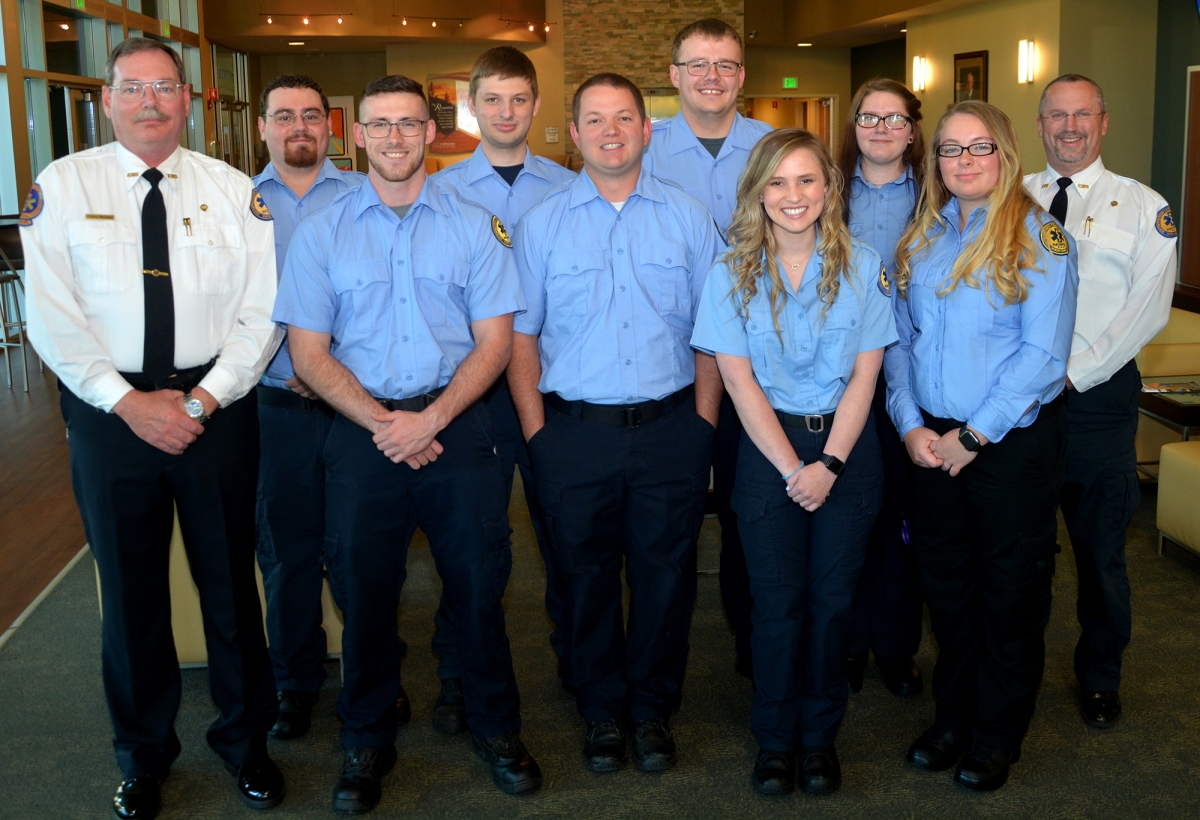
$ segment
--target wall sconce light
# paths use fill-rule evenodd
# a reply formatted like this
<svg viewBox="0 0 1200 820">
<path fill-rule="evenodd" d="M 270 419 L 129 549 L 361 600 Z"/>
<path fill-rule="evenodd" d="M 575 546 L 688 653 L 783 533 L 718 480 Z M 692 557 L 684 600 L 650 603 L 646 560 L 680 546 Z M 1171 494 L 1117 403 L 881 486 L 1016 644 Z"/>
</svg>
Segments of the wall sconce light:
<svg viewBox="0 0 1200 820">
<path fill-rule="evenodd" d="M 268 16 L 267 19 L 267 24 L 272 24 L 273 22 L 271 16 Z"/>
<path fill-rule="evenodd" d="M 922 57 L 913 57 L 913 90 L 918 91 L 925 91 L 929 80 L 930 70 L 928 61 Z"/>
<path fill-rule="evenodd" d="M 548 23 L 544 25 L 544 30 L 547 34 L 550 30 L 550 26 Z"/>
<path fill-rule="evenodd" d="M 338 16 L 337 21 L 338 24 L 342 24 L 343 22 L 342 17 L 340 16 Z"/>
<path fill-rule="evenodd" d="M 1020 40 L 1018 48 L 1018 83 L 1032 83 L 1035 79 L 1037 56 L 1035 42 L 1031 40 Z"/>
<path fill-rule="evenodd" d="M 407 26 L 407 21 L 406 17 L 402 17 L 402 25 Z"/>
<path fill-rule="evenodd" d="M 305 17 L 303 17 L 302 21 L 304 25 L 308 25 L 309 23 L 309 19 L 306 15 Z"/>
<path fill-rule="evenodd" d="M 433 21 L 432 22 L 432 27 L 437 27 L 437 21 L 435 20 Z"/>
</svg>

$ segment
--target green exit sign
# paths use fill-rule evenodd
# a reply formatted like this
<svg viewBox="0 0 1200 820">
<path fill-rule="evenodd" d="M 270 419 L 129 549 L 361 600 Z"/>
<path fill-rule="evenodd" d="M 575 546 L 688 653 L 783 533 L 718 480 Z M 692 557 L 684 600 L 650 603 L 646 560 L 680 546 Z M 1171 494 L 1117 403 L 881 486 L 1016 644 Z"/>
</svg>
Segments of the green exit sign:
<svg viewBox="0 0 1200 820">
<path fill-rule="evenodd" d="M 77 8 L 81 10 L 85 8 L 85 5 L 84 0 L 76 0 L 75 4 Z"/>
<path fill-rule="evenodd" d="M 794 77 L 783 77 L 783 89 L 797 89 L 798 85 L 798 78 Z"/>
</svg>

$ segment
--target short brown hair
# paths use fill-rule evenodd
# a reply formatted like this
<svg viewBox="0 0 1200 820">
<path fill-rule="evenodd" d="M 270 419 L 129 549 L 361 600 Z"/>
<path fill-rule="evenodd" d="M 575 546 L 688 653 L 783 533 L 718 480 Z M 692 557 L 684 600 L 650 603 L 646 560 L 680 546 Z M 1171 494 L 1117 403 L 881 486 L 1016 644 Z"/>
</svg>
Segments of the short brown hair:
<svg viewBox="0 0 1200 820">
<path fill-rule="evenodd" d="M 362 114 L 362 105 L 370 97 L 388 94 L 401 93 L 412 94 L 420 97 L 425 106 L 427 117 L 429 113 L 429 103 L 422 84 L 412 79 L 402 75 L 386 75 L 370 82 L 363 91 L 359 101 L 358 116 L 361 122 Z"/>
<path fill-rule="evenodd" d="M 110 53 L 107 64 L 106 77 L 106 83 L 111 86 L 115 78 L 114 73 L 116 61 L 120 58 L 147 51 L 159 51 L 169 56 L 172 60 L 176 68 L 180 83 L 187 84 L 183 61 L 179 54 L 164 43 L 150 38 L 135 37 L 124 40 L 116 45 Z"/>
<path fill-rule="evenodd" d="M 285 74 L 277 77 L 264 87 L 261 93 L 259 103 L 260 111 L 259 116 L 265 119 L 268 105 L 269 96 L 272 91 L 280 89 L 307 89 L 314 90 L 319 96 L 326 115 L 330 113 L 330 105 L 327 97 L 318 83 L 312 78 L 306 75 L 298 74 Z"/>
<path fill-rule="evenodd" d="M 529 82 L 534 98 L 539 95 L 537 76 L 536 71 L 530 59 L 522 52 L 511 46 L 499 46 L 484 52 L 475 62 L 470 73 L 469 94 L 473 101 L 481 80 L 491 77 L 497 77 L 501 79 L 523 79 Z"/>
<path fill-rule="evenodd" d="M 605 72 L 593 76 L 580 85 L 575 92 L 572 103 L 572 120 L 578 128 L 582 96 L 585 91 L 595 86 L 605 86 L 617 89 L 624 89 L 630 92 L 633 97 L 636 107 L 643 121 L 646 117 L 645 104 L 643 96 L 637 85 L 622 75 L 609 72 Z"/>
<path fill-rule="evenodd" d="M 683 43 L 694 35 L 718 41 L 727 37 L 735 40 L 744 60 L 744 46 L 740 33 L 728 23 L 722 20 L 714 18 L 705 18 L 689 24 L 680 30 L 675 36 L 672 47 L 672 63 L 679 62 L 679 54 Z"/>
</svg>

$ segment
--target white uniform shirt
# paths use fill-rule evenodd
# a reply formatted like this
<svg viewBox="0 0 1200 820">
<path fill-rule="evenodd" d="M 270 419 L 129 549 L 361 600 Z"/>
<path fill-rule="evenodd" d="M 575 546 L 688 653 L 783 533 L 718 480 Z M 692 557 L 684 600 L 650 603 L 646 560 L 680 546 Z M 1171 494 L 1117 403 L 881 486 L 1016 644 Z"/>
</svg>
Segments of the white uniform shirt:
<svg viewBox="0 0 1200 820">
<path fill-rule="evenodd" d="M 144 320 L 141 206 L 151 186 L 141 175 L 149 166 L 116 142 L 56 160 L 40 176 L 23 213 L 21 234 L 26 262 L 29 338 L 45 362 L 77 397 L 107 412 L 132 388 L 119 372 L 139 373 L 143 370 Z M 175 367 L 185 369 L 218 360 L 199 384 L 224 406 L 247 394 L 259 379 L 283 335 L 270 318 L 276 291 L 275 252 L 271 217 L 248 176 L 222 162 L 180 147 L 158 167 L 165 176 L 159 183 L 166 207 L 175 320 Z"/>
<path fill-rule="evenodd" d="M 1067 373 L 1075 389 L 1081 392 L 1105 382 L 1139 352 L 1167 323 L 1176 277 L 1176 231 L 1167 202 L 1152 189 L 1132 179 L 1108 172 L 1100 159 L 1071 178 L 1073 183 L 1067 188 L 1068 204 L 1065 227 L 1077 242 L 1079 283 L 1077 313 Z M 1059 188 L 1057 181 L 1062 175 L 1049 166 L 1045 171 L 1024 177 L 1028 192 L 1047 210 Z"/>
</svg>

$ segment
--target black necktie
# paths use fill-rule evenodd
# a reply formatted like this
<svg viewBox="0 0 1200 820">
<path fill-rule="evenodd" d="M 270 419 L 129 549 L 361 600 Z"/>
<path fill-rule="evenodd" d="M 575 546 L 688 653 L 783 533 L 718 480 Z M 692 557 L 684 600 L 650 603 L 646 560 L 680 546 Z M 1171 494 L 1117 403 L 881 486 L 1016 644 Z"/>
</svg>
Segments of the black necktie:
<svg viewBox="0 0 1200 820">
<path fill-rule="evenodd" d="M 143 354 L 143 373 L 160 387 L 175 370 L 174 360 L 175 334 L 173 291 L 170 275 L 169 246 L 165 202 L 158 185 L 164 175 L 158 169 L 152 168 L 142 174 L 152 187 L 143 201 L 142 214 L 143 271 L 145 326 Z"/>
<path fill-rule="evenodd" d="M 1066 217 L 1068 205 L 1068 198 L 1067 189 L 1072 183 L 1072 179 L 1068 177 L 1060 177 L 1057 181 L 1059 188 L 1052 201 L 1049 210 L 1050 215 L 1059 221 L 1059 223 L 1065 226 Z"/>
</svg>

